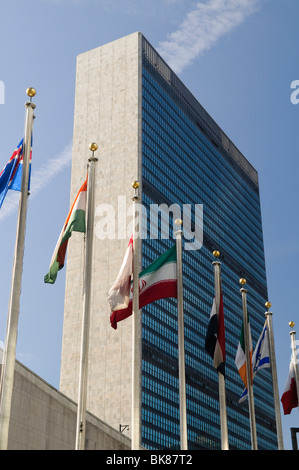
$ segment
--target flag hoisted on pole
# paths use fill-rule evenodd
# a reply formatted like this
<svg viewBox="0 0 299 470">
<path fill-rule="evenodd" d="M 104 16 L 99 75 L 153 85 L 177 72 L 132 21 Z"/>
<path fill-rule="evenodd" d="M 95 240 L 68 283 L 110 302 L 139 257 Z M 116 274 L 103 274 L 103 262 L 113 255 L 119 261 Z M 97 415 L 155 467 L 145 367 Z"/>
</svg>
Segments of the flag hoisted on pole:
<svg viewBox="0 0 299 470">
<path fill-rule="evenodd" d="M 88 159 L 88 173 L 87 196 L 86 221 L 85 251 L 84 270 L 83 304 L 82 327 L 80 362 L 79 377 L 78 402 L 76 432 L 76 450 L 85 450 L 86 423 L 86 412 L 87 392 L 88 370 L 89 338 L 90 322 L 90 300 L 91 296 L 93 241 L 94 225 L 94 194 L 95 172 L 95 163 L 99 160 L 93 155 L 98 147 L 96 143 L 92 143 L 88 146 L 92 152 L 92 156 Z"/>
<path fill-rule="evenodd" d="M 177 268 L 177 297 L 178 319 L 178 346 L 179 368 L 179 394 L 180 416 L 180 450 L 188 450 L 187 429 L 187 420 L 186 397 L 185 359 L 184 336 L 184 321 L 183 298 L 183 289 L 182 266 L 182 230 L 180 228 L 175 232 L 176 238 Z M 176 218 L 175 223 L 179 228 L 182 224 L 182 220 Z"/>
<path fill-rule="evenodd" d="M 284 450 L 282 426 L 280 408 L 279 391 L 278 386 L 278 382 L 276 362 L 275 348 L 274 339 L 272 319 L 272 312 L 268 311 L 271 306 L 271 304 L 268 300 L 265 304 L 267 311 L 265 312 L 267 329 L 269 342 L 270 366 L 271 370 L 273 390 L 274 404 L 275 409 L 276 425 L 277 432 L 278 450 Z"/>
<path fill-rule="evenodd" d="M 117 326 L 117 322 L 121 320 L 115 317 L 117 316 L 116 312 L 120 311 L 127 309 L 130 301 L 130 297 L 132 298 L 131 280 L 133 272 L 133 234 L 129 241 L 129 242 L 122 264 L 116 279 L 109 291 L 108 297 L 108 301 L 110 306 L 111 312 L 111 324 L 116 330 Z M 133 313 L 132 312 L 132 308 L 128 315 L 124 314 L 121 319 L 128 318 L 126 317 Z"/>
<path fill-rule="evenodd" d="M 247 300 L 246 298 L 247 290 L 243 287 L 240 290 L 242 297 L 243 319 L 243 324 L 240 338 L 240 342 L 238 348 L 236 358 L 236 364 L 240 374 L 244 371 L 244 366 L 240 368 L 240 363 L 239 359 L 244 353 L 245 364 L 245 374 L 242 379 L 248 391 L 248 396 L 249 412 L 251 436 L 252 450 L 257 450 L 257 441 L 256 426 L 254 402 L 252 382 L 252 343 L 251 339 L 250 326 L 248 318 L 247 305 Z M 246 279 L 241 278 L 239 283 L 243 286 L 246 284 Z"/>
<path fill-rule="evenodd" d="M 135 181 L 131 184 L 135 192 L 132 198 L 133 204 L 133 292 L 132 311 L 133 315 L 132 322 L 132 393 L 131 416 L 131 450 L 139 450 L 141 442 L 141 316 L 139 313 L 139 244 L 141 228 L 140 223 L 136 228 L 136 221 L 140 218 L 136 218 L 137 206 L 140 200 L 139 191 L 139 181 Z"/>
<path fill-rule="evenodd" d="M 8 189 L 19 191 L 21 191 L 21 187 L 22 173 L 23 165 L 24 139 L 22 139 L 15 150 L 7 163 L 0 173 L 0 209 L 7 193 Z M 30 188 L 31 150 L 30 153 L 29 171 L 28 184 L 28 192 Z"/>
<path fill-rule="evenodd" d="M 176 246 L 174 245 L 160 256 L 139 274 L 139 309 L 157 300 L 172 297 L 177 299 L 177 274 L 176 269 L 177 263 Z M 129 242 L 124 259 L 117 277 L 108 294 L 108 299 L 111 311 L 110 318 L 111 327 L 117 329 L 117 323 L 132 315 L 132 309 L 133 291 L 131 277 L 133 270 L 133 235 Z"/>
<path fill-rule="evenodd" d="M 220 410 L 221 442 L 221 446 L 222 450 L 229 450 L 229 444 L 227 422 L 226 395 L 225 384 L 225 336 L 224 321 L 223 302 L 221 282 L 221 264 L 218 260 L 213 262 L 215 283 L 215 295 L 206 336 L 205 347 L 206 350 L 213 359 L 213 364 L 218 373 L 219 398 Z M 218 250 L 214 250 L 213 254 L 215 258 L 219 258 L 220 254 Z"/>
<path fill-rule="evenodd" d="M 28 196 L 29 169 L 31 152 L 32 133 L 34 116 L 34 110 L 36 107 L 32 100 L 36 93 L 35 88 L 28 88 L 26 92 L 30 99 L 25 104 L 26 111 L 24 141 L 21 188 L 18 216 L 16 239 L 13 265 L 10 297 L 9 304 L 4 352 L 4 357 L 1 376 L 1 391 L 0 414 L 0 450 L 6 450 L 8 445 L 8 439 L 14 376 L 18 326 L 23 265 L 25 241 L 25 236 Z"/>
<path fill-rule="evenodd" d="M 153 262 L 138 275 L 139 264 L 137 248 L 133 246 L 134 237 L 139 241 L 137 228 L 130 240 L 120 269 L 116 279 L 111 288 L 108 295 L 108 299 L 111 311 L 110 318 L 111 326 L 117 330 L 117 324 L 133 314 L 132 325 L 132 406 L 131 443 L 132 449 L 137 450 L 140 448 L 141 434 L 141 394 L 141 316 L 138 314 L 141 308 L 157 300 L 172 297 L 177 299 L 177 259 L 176 246 L 171 247 Z M 138 203 L 139 197 L 137 190 L 139 186 L 137 182 L 134 183 L 135 194 L 133 198 L 133 204 Z M 138 287 L 135 291 L 135 305 L 134 302 L 134 269 L 137 274 L 135 281 Z M 134 227 L 136 227 L 136 220 L 134 217 Z M 135 206 L 132 214 L 136 214 Z M 133 274 L 133 281 L 130 279 Z"/>
<path fill-rule="evenodd" d="M 269 344 L 268 331 L 267 322 L 266 320 L 261 334 L 257 342 L 254 352 L 252 356 L 252 381 L 256 374 L 260 369 L 265 368 L 270 368 L 270 357 Z M 246 386 L 238 403 L 242 403 L 247 398 L 248 392 Z"/>
<path fill-rule="evenodd" d="M 60 271 L 64 266 L 67 248 L 69 239 L 74 231 L 85 233 L 86 229 L 86 211 L 87 189 L 87 184 L 88 176 L 87 176 L 77 195 L 69 212 L 61 232 L 52 257 L 48 273 L 44 277 L 44 283 L 54 284 L 56 280 L 59 269 Z"/>
<path fill-rule="evenodd" d="M 299 407 L 299 379 L 298 360 L 296 352 L 296 343 L 295 336 L 296 332 L 294 330 L 295 323 L 291 321 L 288 325 L 293 329 L 290 331 L 291 341 L 291 345 L 292 353 L 290 362 L 289 371 L 283 394 L 282 395 L 281 400 L 283 407 L 285 415 L 290 414 L 293 408 Z"/>
</svg>

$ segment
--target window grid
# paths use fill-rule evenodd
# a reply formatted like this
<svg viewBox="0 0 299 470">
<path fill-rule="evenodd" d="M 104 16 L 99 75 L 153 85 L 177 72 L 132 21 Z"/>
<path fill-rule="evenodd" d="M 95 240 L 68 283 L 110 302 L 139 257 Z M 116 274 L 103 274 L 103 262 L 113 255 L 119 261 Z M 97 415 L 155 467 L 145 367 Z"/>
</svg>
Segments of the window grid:
<svg viewBox="0 0 299 470">
<path fill-rule="evenodd" d="M 183 204 L 192 203 L 204 204 L 204 231 L 220 250 L 227 252 L 250 275 L 262 286 L 262 291 L 252 285 L 248 294 L 248 306 L 254 346 L 264 323 L 263 307 L 265 300 L 266 282 L 259 195 L 211 143 L 191 119 L 184 112 L 167 91 L 167 86 L 156 78 L 144 64 L 143 71 L 142 152 L 142 178 L 147 184 L 143 186 L 143 203 L 149 212 L 150 204 L 165 202 Z M 204 245 L 199 251 L 183 253 L 185 344 L 188 426 L 188 444 L 190 449 L 220 449 L 220 430 L 217 374 L 213 368 L 211 359 L 204 350 L 205 336 L 214 294 L 214 280 L 210 248 Z M 142 442 L 148 449 L 179 448 L 179 405 L 178 382 L 177 317 L 176 299 L 164 299 L 142 308 L 143 367 L 142 380 Z M 242 320 L 242 306 L 238 283 L 239 275 L 234 268 L 224 262 L 222 266 L 222 280 L 226 334 L 226 382 L 228 403 L 228 421 L 230 448 L 247 449 L 251 448 L 247 403 L 237 405 L 243 389 L 234 361 Z M 259 449 L 276 449 L 275 420 L 272 401 L 271 377 L 269 371 L 263 370 L 255 380 L 255 400 Z M 175 240 L 147 240 L 142 243 L 142 262 L 145 267 L 173 244 Z M 154 229 L 158 235 L 159 226 Z"/>
</svg>

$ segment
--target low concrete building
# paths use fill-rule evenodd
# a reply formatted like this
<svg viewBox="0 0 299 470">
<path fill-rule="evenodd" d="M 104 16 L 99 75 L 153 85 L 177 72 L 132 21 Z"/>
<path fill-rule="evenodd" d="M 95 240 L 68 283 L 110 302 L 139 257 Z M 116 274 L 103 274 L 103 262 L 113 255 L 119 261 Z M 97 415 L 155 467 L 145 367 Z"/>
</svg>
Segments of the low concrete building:
<svg viewBox="0 0 299 470">
<path fill-rule="evenodd" d="M 16 362 L 10 426 L 9 431 L 8 450 L 75 450 L 77 404 L 42 379 L 19 362 Z M 128 436 L 111 427 L 92 414 L 87 413 L 86 444 L 86 450 L 130 450 L 130 440 Z"/>
</svg>

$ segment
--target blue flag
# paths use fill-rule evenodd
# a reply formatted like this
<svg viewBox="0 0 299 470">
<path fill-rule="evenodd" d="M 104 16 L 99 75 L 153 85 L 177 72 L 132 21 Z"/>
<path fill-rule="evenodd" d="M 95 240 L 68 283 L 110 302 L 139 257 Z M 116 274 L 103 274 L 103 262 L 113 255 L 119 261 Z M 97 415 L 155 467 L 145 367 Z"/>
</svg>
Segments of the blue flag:
<svg viewBox="0 0 299 470">
<path fill-rule="evenodd" d="M 253 379 L 255 375 L 260 369 L 270 367 L 270 358 L 269 347 L 268 332 L 266 322 L 265 323 L 262 332 L 259 338 L 254 352 L 252 357 L 252 361 Z M 242 403 L 246 399 L 248 392 L 247 388 L 245 388 L 241 397 L 238 403 Z"/>
<path fill-rule="evenodd" d="M 13 153 L 6 165 L 0 173 L 0 209 L 2 205 L 8 189 L 20 191 L 21 189 L 22 172 L 23 164 L 23 152 L 24 148 L 22 139 Z M 28 187 L 28 191 L 30 187 L 31 161 L 31 151 L 30 153 L 29 176 Z"/>
</svg>

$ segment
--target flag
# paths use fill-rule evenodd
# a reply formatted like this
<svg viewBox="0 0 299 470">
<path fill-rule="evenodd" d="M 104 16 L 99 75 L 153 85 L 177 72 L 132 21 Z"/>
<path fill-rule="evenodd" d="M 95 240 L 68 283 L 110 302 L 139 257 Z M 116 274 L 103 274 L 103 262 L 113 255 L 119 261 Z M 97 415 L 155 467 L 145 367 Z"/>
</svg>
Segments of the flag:
<svg viewBox="0 0 299 470">
<path fill-rule="evenodd" d="M 235 363 L 238 370 L 241 378 L 246 388 L 247 388 L 247 382 L 246 363 L 245 344 L 244 329 L 244 325 L 242 322 L 242 325 L 240 337 L 236 355 L 235 359 Z M 250 365 L 251 371 L 251 384 L 252 382 L 252 342 L 250 324 L 248 318 L 248 325 L 249 347 Z"/>
<path fill-rule="evenodd" d="M 205 348 L 208 353 L 213 359 L 213 364 L 216 369 L 224 375 L 225 375 L 225 337 L 224 322 L 223 301 L 222 290 L 220 294 L 220 299 L 219 312 L 216 311 L 216 299 L 214 298 L 208 327 L 206 337 L 205 344 Z"/>
<path fill-rule="evenodd" d="M 62 269 L 64 265 L 65 257 L 69 238 L 71 237 L 73 231 L 85 233 L 86 229 L 86 225 L 85 221 L 86 211 L 87 187 L 87 177 L 77 195 L 67 217 L 55 248 L 50 264 L 49 272 L 44 276 L 44 282 L 47 283 L 54 284 L 57 276 L 58 271 Z"/>
<path fill-rule="evenodd" d="M 129 242 L 122 265 L 115 281 L 109 292 L 108 296 L 108 300 L 110 305 L 111 311 L 124 309 L 124 308 L 128 307 L 130 296 L 131 277 L 133 272 L 133 235 Z"/>
<path fill-rule="evenodd" d="M 281 398 L 282 406 L 283 404 L 284 414 L 286 415 L 291 413 L 292 409 L 298 406 L 298 395 L 295 376 L 295 366 L 293 360 L 291 360 L 289 368 L 289 372 L 284 390 L 284 391 Z"/>
<path fill-rule="evenodd" d="M 22 170 L 23 164 L 23 152 L 24 148 L 22 139 L 13 153 L 11 157 L 5 166 L 0 173 L 0 209 L 2 205 L 5 197 L 7 193 L 8 189 L 16 190 L 20 191 L 21 189 Z M 31 159 L 31 152 L 30 155 L 29 172 L 28 191 L 30 187 Z"/>
<path fill-rule="evenodd" d="M 269 342 L 267 326 L 267 322 L 265 322 L 262 332 L 257 342 L 252 358 L 252 367 L 253 379 L 258 371 L 261 369 L 270 367 L 270 361 Z M 238 403 L 242 403 L 246 399 L 248 391 L 246 387 Z"/>
<path fill-rule="evenodd" d="M 159 299 L 171 297 L 177 298 L 177 285 L 176 262 L 176 246 L 173 246 L 144 270 L 139 275 L 139 309 Z M 111 325 L 115 330 L 119 321 L 123 320 L 132 314 L 133 286 L 131 280 L 130 289 L 130 295 L 127 306 L 126 308 L 119 309 L 115 309 L 111 312 L 110 319 Z"/>
<path fill-rule="evenodd" d="M 21 144 L 22 148 L 22 149 L 19 160 L 16 166 L 13 176 L 11 184 L 8 189 L 17 190 L 17 191 L 21 191 L 22 174 L 23 164 L 23 155 L 24 153 L 23 138 L 19 145 Z M 32 144 L 33 136 L 31 136 L 31 144 L 29 160 L 29 170 L 28 187 L 28 191 L 30 190 L 31 170 L 32 148 Z"/>
</svg>

